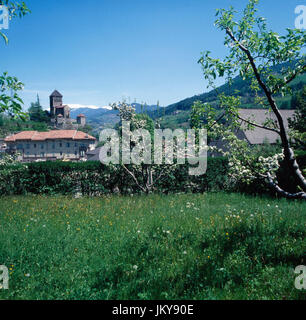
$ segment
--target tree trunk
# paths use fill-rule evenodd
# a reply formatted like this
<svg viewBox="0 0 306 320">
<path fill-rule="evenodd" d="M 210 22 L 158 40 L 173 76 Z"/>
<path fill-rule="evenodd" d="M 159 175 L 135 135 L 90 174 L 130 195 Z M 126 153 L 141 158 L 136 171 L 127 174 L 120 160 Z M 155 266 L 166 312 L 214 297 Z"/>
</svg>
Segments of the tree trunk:
<svg viewBox="0 0 306 320">
<path fill-rule="evenodd" d="M 305 192 L 291 193 L 285 191 L 279 187 L 277 183 L 274 182 L 271 176 L 271 175 L 268 174 L 268 177 L 269 183 L 272 189 L 278 194 L 283 197 L 290 199 L 306 199 L 306 194 Z"/>
<path fill-rule="evenodd" d="M 300 186 L 305 194 L 306 190 L 306 181 L 300 169 L 290 145 L 287 133 L 285 128 L 283 119 L 281 115 L 274 99 L 273 94 L 262 79 L 260 74 L 255 63 L 254 58 L 248 48 L 239 42 L 235 37 L 232 31 L 227 27 L 226 32 L 230 37 L 239 47 L 247 56 L 257 81 L 260 86 L 263 90 L 274 113 L 277 118 L 279 126 L 280 131 L 279 133 L 281 138 L 282 144 L 284 151 L 284 157 L 285 162 L 289 169 L 293 174 L 296 177 L 298 185 Z"/>
<path fill-rule="evenodd" d="M 289 141 L 286 130 L 285 128 L 283 119 L 276 105 L 275 101 L 270 93 L 267 96 L 269 102 L 273 111 L 277 118 L 279 126 L 281 139 L 283 148 L 284 148 L 284 159 L 285 163 L 289 170 L 293 173 L 297 180 L 298 184 L 302 189 L 305 193 L 306 191 L 306 181 L 303 175 L 295 158 L 293 150 L 291 149 Z"/>
</svg>

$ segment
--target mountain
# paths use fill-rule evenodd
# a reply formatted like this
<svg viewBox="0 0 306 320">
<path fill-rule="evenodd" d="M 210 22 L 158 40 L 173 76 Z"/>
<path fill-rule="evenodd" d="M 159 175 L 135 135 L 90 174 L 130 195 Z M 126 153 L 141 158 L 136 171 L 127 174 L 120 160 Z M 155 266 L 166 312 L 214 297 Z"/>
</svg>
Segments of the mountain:
<svg viewBox="0 0 306 320">
<path fill-rule="evenodd" d="M 93 118 L 97 117 L 95 116 L 100 116 L 110 111 L 111 110 L 109 110 L 105 108 L 98 108 L 96 109 L 84 107 L 85 108 L 71 108 L 71 109 L 70 113 L 72 118 L 76 118 L 78 114 L 85 114 L 88 119 Z"/>
<path fill-rule="evenodd" d="M 242 99 L 243 108 L 259 108 L 255 105 L 254 100 L 255 96 L 253 92 L 250 91 L 250 85 L 247 81 L 243 81 L 240 77 L 236 77 L 233 82 L 232 86 L 229 86 L 229 84 L 225 84 L 217 88 L 219 93 L 224 93 L 227 95 L 233 95 L 240 96 Z M 190 110 L 195 101 L 208 102 L 212 103 L 216 103 L 217 98 L 218 94 L 216 90 L 211 90 L 209 92 L 193 96 L 180 101 L 176 103 L 170 105 L 165 108 L 165 115 L 170 115 L 178 111 L 186 110 Z M 306 83 L 306 75 L 304 74 L 296 79 L 292 82 L 291 87 L 294 92 L 301 90 Z M 155 112 L 150 112 L 149 115 L 153 118 L 158 118 L 158 114 Z M 237 91 L 237 93 L 233 92 Z"/>
<path fill-rule="evenodd" d="M 196 101 L 200 101 L 203 103 L 208 102 L 213 106 L 218 107 L 218 103 L 217 99 L 219 93 L 224 93 L 227 95 L 241 96 L 241 108 L 249 109 L 260 108 L 255 102 L 255 95 L 250 89 L 250 84 L 248 81 L 244 81 L 239 75 L 233 81 L 231 86 L 227 83 L 217 88 L 218 92 L 215 89 L 208 92 L 190 97 L 168 106 L 163 111 L 163 115 L 161 118 L 160 114 L 155 111 L 147 113 L 153 119 L 159 119 L 162 128 L 168 128 L 172 129 L 180 127 L 189 127 L 189 123 L 191 107 Z M 303 74 L 291 82 L 290 87 L 292 88 L 293 94 L 303 89 L 306 84 L 306 74 Z M 283 97 L 280 95 L 275 98 L 281 110 L 282 109 L 290 109 L 291 96 L 287 96 Z M 284 65 L 278 65 L 272 70 L 277 74 Z"/>
<path fill-rule="evenodd" d="M 111 110 L 104 108 L 88 108 L 77 108 L 76 109 L 72 108 L 70 114 L 72 118 L 76 118 L 81 113 L 85 115 L 87 119 L 87 123 L 93 127 L 96 132 L 102 129 L 107 128 L 112 128 L 119 120 L 118 116 L 119 112 L 115 110 Z M 146 106 L 136 103 L 131 104 L 135 109 L 136 113 L 151 113 L 157 111 L 158 107 L 157 105 L 146 105 Z"/>
</svg>

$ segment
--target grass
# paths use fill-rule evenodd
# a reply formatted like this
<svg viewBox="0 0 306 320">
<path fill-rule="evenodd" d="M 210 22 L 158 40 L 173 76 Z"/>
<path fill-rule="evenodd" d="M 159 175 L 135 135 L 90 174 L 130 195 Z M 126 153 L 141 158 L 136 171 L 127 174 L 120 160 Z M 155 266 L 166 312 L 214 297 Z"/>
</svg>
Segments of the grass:
<svg viewBox="0 0 306 320">
<path fill-rule="evenodd" d="M 237 194 L 211 193 L 205 194 L 158 195 L 127 197 L 82 198 L 29 196 L 25 197 L 0 197 L 0 264 L 6 265 L 10 272 L 9 290 L 0 290 L 0 299 L 305 299 L 305 291 L 295 290 L 293 269 L 298 265 L 305 264 L 306 206 L 303 202 L 250 197 Z"/>
</svg>

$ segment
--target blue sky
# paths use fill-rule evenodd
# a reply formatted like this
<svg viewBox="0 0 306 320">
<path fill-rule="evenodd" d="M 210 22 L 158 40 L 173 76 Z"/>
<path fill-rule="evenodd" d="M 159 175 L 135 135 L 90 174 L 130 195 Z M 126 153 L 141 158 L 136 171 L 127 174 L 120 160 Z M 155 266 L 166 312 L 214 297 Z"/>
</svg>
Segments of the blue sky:
<svg viewBox="0 0 306 320">
<path fill-rule="evenodd" d="M 214 28 L 215 9 L 232 6 L 240 10 L 245 6 L 247 0 L 86 0 L 25 0 L 32 13 L 22 19 L 16 19 L 10 23 L 10 28 L 7 33 L 11 41 L 8 46 L 0 42 L 0 72 L 7 71 L 25 83 L 25 89 L 22 95 L 26 107 L 35 100 L 37 92 L 44 107 L 48 108 L 48 97 L 55 88 L 64 95 L 64 103 L 103 106 L 123 99 L 154 104 L 159 100 L 162 105 L 168 105 L 190 96 L 207 91 L 200 67 L 197 63 L 201 51 L 208 50 L 212 51 L 216 57 L 222 57 L 225 53 L 223 45 L 223 34 Z M 298 4 L 306 5 L 306 0 L 261 0 L 259 7 L 261 14 L 267 18 L 270 27 L 281 33 L 287 28 L 294 28 L 295 15 L 294 10 Z"/>
</svg>

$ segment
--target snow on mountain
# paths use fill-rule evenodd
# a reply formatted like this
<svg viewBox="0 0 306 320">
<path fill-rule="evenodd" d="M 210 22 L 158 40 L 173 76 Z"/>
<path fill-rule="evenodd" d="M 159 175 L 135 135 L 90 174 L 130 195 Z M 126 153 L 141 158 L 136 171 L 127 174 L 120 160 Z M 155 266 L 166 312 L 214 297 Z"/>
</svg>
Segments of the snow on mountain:
<svg viewBox="0 0 306 320">
<path fill-rule="evenodd" d="M 89 105 L 73 104 L 68 104 L 68 105 L 70 108 L 75 110 L 76 109 L 102 109 L 111 110 L 111 107 L 109 106 L 103 106 L 101 107 L 93 105 Z"/>
</svg>

